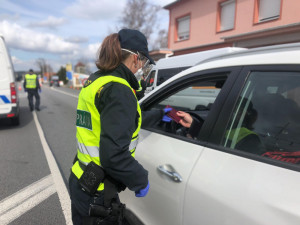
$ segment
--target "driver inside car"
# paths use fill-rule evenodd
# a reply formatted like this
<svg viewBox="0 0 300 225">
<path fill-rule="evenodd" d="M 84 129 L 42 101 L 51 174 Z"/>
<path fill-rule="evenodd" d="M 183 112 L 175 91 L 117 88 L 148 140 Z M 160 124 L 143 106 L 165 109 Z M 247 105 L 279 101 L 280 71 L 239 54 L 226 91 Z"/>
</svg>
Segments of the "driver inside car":
<svg viewBox="0 0 300 225">
<path fill-rule="evenodd" d="M 227 147 L 244 151 L 260 155 L 265 152 L 265 148 L 257 134 L 253 130 L 252 124 L 253 125 L 257 118 L 257 111 L 253 108 L 253 104 L 250 102 L 249 106 L 248 106 L 246 115 L 243 120 L 242 127 L 238 128 L 236 127 L 230 130 L 226 130 L 226 136 L 229 140 Z M 178 123 L 187 129 L 184 136 L 191 138 L 196 139 L 203 124 L 203 121 L 200 121 L 196 118 L 190 115 L 188 112 L 178 111 L 177 114 L 181 118 Z M 232 144 L 233 137 L 235 134 L 235 132 L 238 132 L 238 137 L 236 143 Z M 247 100 L 247 99 L 243 99 L 242 104 L 243 106 Z M 167 115 L 166 114 L 162 120 L 166 120 Z M 241 115 L 240 111 L 237 116 L 238 117 L 242 116 Z"/>
</svg>

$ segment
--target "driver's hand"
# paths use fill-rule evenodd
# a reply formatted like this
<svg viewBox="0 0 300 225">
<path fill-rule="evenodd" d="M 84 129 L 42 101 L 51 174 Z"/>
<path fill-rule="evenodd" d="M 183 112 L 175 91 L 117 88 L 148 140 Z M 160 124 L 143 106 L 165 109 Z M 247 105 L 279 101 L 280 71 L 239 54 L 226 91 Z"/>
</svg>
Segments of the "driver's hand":
<svg viewBox="0 0 300 225">
<path fill-rule="evenodd" d="M 191 128 L 190 127 L 193 121 L 193 119 L 190 114 L 182 111 L 178 111 L 177 114 L 179 117 L 183 117 L 182 118 L 179 122 L 181 125 L 187 128 Z"/>
</svg>

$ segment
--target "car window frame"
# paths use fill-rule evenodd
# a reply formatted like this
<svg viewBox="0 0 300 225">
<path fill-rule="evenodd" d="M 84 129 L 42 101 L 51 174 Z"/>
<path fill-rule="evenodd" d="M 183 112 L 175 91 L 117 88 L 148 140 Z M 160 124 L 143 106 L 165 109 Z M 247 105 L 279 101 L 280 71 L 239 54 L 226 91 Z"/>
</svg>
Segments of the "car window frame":
<svg viewBox="0 0 300 225">
<path fill-rule="evenodd" d="M 280 167 L 300 172 L 300 166 L 295 164 L 283 162 L 279 160 L 277 160 L 246 152 L 234 149 L 229 148 L 222 146 L 222 141 L 232 114 L 234 110 L 235 105 L 240 95 L 241 94 L 249 76 L 253 72 L 300 72 L 300 65 L 291 64 L 289 65 L 287 64 L 281 65 L 275 64 L 277 65 L 258 65 L 244 66 L 241 71 L 224 104 L 221 110 L 214 126 L 210 133 L 209 137 L 207 141 L 207 147 L 212 148 L 216 150 L 228 153 L 261 162 Z"/>
<path fill-rule="evenodd" d="M 140 104 L 142 110 L 146 110 L 159 102 L 163 99 L 175 92 L 181 87 L 186 87 L 194 82 L 204 81 L 212 77 L 212 73 L 216 77 L 222 77 L 226 73 L 228 73 L 228 77 L 218 96 L 215 101 L 218 106 L 212 107 L 210 112 L 204 123 L 198 136 L 201 136 L 201 139 L 193 140 L 195 139 L 189 139 L 185 137 L 170 133 L 166 132 L 153 128 L 141 128 L 146 130 L 160 134 L 200 145 L 205 146 L 210 133 L 215 123 L 214 122 L 216 117 L 221 109 L 222 105 L 225 101 L 242 67 L 237 66 L 235 67 L 230 67 L 219 69 L 212 69 L 193 72 L 187 75 L 173 81 L 164 86 L 146 99 Z"/>
</svg>

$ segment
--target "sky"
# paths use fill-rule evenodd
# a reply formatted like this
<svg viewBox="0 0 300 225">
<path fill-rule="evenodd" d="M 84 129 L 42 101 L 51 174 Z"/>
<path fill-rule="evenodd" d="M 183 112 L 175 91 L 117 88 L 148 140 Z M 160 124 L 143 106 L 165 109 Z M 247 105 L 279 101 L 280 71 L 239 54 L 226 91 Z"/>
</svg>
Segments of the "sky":
<svg viewBox="0 0 300 225">
<path fill-rule="evenodd" d="M 89 66 L 92 71 L 96 69 L 94 63 L 97 51 L 103 39 L 109 34 L 113 32 L 120 23 L 120 19 L 122 12 L 126 6 L 126 0 L 52 0 L 48 1 L 38 0 L 0 0 L 0 34 L 4 36 L 7 45 L 13 61 L 15 71 L 23 70 L 27 71 L 31 68 L 37 70 L 36 60 L 39 58 L 45 59 L 47 64 L 50 64 L 54 72 L 58 71 L 60 67 L 70 63 L 73 65 L 82 60 L 89 64 Z M 159 23 L 157 30 L 162 29 L 168 29 L 169 19 L 168 10 L 163 9 L 157 12 Z M 149 3 L 164 6 L 175 0 L 148 0 Z"/>
</svg>

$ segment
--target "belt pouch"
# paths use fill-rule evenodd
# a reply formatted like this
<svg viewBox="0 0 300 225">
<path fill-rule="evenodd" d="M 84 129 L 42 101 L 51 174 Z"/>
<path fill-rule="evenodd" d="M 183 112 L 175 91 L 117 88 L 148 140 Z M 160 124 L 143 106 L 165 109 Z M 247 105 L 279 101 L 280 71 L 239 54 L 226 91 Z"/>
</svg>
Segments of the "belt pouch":
<svg viewBox="0 0 300 225">
<path fill-rule="evenodd" d="M 105 174 L 103 168 L 102 168 L 93 162 L 90 162 L 86 167 L 81 177 L 78 182 L 79 182 L 80 186 L 84 189 L 84 191 L 91 195 L 94 195 L 101 182 L 104 180 Z"/>
</svg>

